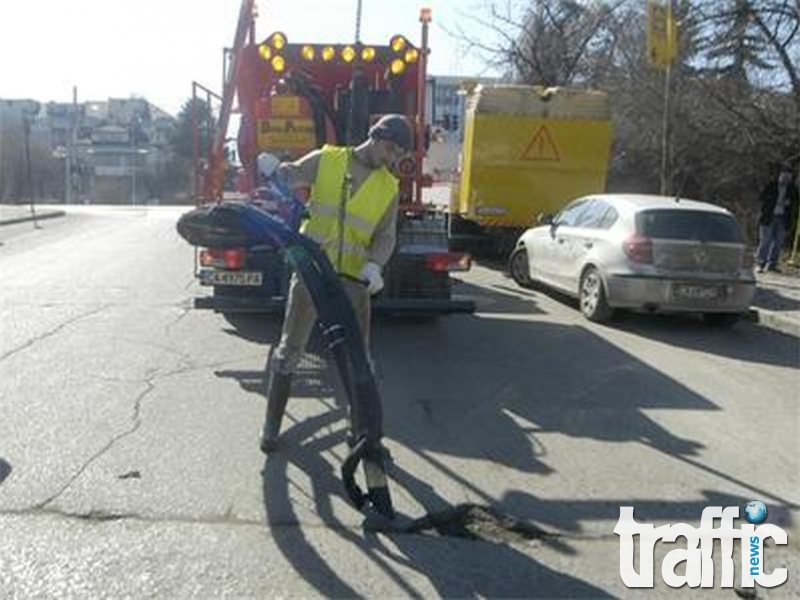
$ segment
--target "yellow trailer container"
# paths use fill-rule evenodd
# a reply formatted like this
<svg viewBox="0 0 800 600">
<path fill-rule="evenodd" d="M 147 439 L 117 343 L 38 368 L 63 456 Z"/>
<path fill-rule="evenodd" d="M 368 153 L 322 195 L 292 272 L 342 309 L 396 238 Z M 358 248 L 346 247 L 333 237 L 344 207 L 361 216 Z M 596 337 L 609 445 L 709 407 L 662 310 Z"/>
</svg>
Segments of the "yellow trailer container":
<svg viewBox="0 0 800 600">
<path fill-rule="evenodd" d="M 611 143 L 611 121 L 607 95 L 601 92 L 566 88 L 544 88 L 540 86 L 494 85 L 476 87 L 466 100 L 465 127 L 459 188 L 451 204 L 451 232 L 456 238 L 460 231 L 492 237 L 512 237 L 531 225 L 540 213 L 553 213 L 571 199 L 582 195 L 604 191 Z"/>
</svg>

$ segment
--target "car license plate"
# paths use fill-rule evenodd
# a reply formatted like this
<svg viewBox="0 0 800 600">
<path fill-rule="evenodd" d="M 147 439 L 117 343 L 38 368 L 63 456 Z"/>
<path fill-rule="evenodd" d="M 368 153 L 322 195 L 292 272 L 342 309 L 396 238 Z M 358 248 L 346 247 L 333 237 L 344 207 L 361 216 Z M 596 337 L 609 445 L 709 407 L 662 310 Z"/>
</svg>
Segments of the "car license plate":
<svg viewBox="0 0 800 600">
<path fill-rule="evenodd" d="M 703 301 L 710 301 L 719 299 L 724 296 L 724 291 L 720 286 L 698 285 L 674 284 L 672 291 L 674 297 L 684 300 Z"/>
<path fill-rule="evenodd" d="M 261 286 L 263 277 L 261 272 L 238 271 L 220 271 L 207 271 L 201 272 L 201 282 L 206 285 L 254 286 Z"/>
</svg>

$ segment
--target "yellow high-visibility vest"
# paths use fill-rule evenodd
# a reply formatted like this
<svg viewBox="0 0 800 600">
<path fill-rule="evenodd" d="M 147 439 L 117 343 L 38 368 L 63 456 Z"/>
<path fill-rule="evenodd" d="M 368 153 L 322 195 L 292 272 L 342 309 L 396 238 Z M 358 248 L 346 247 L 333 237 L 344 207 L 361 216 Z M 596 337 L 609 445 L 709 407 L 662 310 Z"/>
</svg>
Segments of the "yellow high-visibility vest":
<svg viewBox="0 0 800 600">
<path fill-rule="evenodd" d="M 325 145 L 323 148 L 316 178 L 311 190 L 310 218 L 302 227 L 301 232 L 320 244 L 338 273 L 357 278 L 368 258 L 368 252 L 375 230 L 389 209 L 398 190 L 398 180 L 384 167 L 373 170 L 354 195 L 348 199 L 345 177 L 349 169 L 352 157 L 350 148 Z"/>
</svg>

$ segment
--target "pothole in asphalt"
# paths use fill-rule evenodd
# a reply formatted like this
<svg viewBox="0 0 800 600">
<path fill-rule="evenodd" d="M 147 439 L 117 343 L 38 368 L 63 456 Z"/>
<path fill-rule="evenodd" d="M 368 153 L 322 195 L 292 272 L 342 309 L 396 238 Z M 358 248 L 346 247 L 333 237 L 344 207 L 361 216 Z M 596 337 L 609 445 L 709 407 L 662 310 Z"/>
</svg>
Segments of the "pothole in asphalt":
<svg viewBox="0 0 800 600">
<path fill-rule="evenodd" d="M 547 537 L 554 537 L 554 533 L 549 533 L 534 525 L 504 514 L 490 507 L 473 504 L 463 504 L 438 512 L 432 513 L 414 520 L 400 529 L 404 532 L 422 534 L 430 533 L 443 536 L 474 540 L 511 543 L 522 543 Z"/>
</svg>

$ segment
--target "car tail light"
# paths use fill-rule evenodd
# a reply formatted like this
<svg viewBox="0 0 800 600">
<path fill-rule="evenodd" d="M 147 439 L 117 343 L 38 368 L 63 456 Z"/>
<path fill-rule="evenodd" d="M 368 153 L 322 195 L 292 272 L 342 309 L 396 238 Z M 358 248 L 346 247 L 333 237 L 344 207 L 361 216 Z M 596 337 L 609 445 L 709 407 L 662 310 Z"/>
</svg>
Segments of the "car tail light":
<svg viewBox="0 0 800 600">
<path fill-rule="evenodd" d="M 200 255 L 200 264 L 205 267 L 210 267 L 223 268 L 231 270 L 237 270 L 242 268 L 244 264 L 246 256 L 246 252 L 242 249 L 221 249 L 210 248 L 201 250 Z"/>
<path fill-rule="evenodd" d="M 634 262 L 648 264 L 653 262 L 653 245 L 651 239 L 637 234 L 630 237 L 623 242 L 623 249 L 628 258 Z"/>
<path fill-rule="evenodd" d="M 443 272 L 466 271 L 470 270 L 471 266 L 471 257 L 468 253 L 446 252 L 433 254 L 426 256 L 425 263 L 427 269 L 434 272 Z"/>
</svg>

